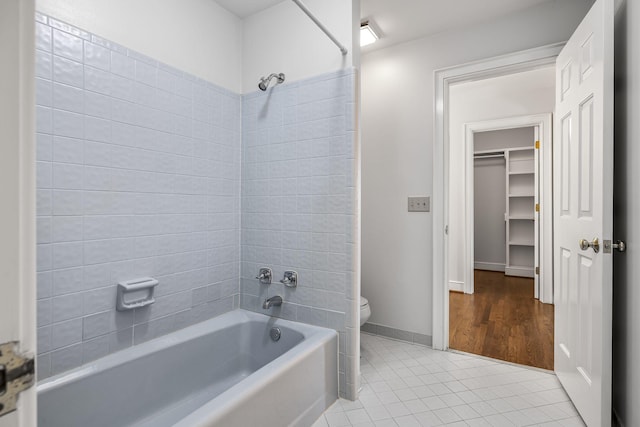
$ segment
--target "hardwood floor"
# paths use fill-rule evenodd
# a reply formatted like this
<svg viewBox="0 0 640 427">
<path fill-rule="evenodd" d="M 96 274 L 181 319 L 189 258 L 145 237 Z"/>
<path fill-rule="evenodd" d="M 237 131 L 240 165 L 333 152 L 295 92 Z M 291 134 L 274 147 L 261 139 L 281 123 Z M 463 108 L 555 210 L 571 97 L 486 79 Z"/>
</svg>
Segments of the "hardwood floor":
<svg viewBox="0 0 640 427">
<path fill-rule="evenodd" d="M 543 304 L 534 299 L 534 284 L 533 279 L 506 276 L 500 272 L 475 270 L 475 293 L 471 295 L 450 291 L 450 348 L 520 364 L 553 370 L 553 353 L 554 349 L 553 336 L 554 308 L 552 304 Z"/>
</svg>

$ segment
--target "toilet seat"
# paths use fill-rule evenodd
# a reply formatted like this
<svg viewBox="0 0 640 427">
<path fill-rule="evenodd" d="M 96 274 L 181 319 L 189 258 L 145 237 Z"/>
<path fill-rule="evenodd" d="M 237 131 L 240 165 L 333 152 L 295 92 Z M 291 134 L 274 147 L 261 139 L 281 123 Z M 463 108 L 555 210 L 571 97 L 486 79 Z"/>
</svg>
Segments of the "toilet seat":
<svg viewBox="0 0 640 427">
<path fill-rule="evenodd" d="M 360 326 L 367 322 L 371 314 L 371 310 L 367 299 L 363 297 L 360 297 Z"/>
</svg>

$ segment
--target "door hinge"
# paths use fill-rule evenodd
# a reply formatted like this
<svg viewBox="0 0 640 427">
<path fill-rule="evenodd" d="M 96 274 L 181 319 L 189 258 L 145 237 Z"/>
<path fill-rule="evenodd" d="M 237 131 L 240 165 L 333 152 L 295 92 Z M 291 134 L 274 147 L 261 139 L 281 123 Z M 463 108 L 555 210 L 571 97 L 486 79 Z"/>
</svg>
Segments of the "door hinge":
<svg viewBox="0 0 640 427">
<path fill-rule="evenodd" d="M 539 141 L 535 141 L 535 149 L 540 149 L 540 141 L 538 140 Z"/>
<path fill-rule="evenodd" d="M 536 268 L 535 266 L 535 274 L 538 275 L 540 274 L 540 269 L 538 265 Z"/>
<path fill-rule="evenodd" d="M 540 212 L 540 204 L 535 204 L 535 210 L 536 212 Z"/>
<path fill-rule="evenodd" d="M 35 379 L 35 361 L 33 357 L 23 355 L 17 352 L 18 342 L 7 342 L 0 345 L 0 417 L 16 410 L 18 394 L 34 385 Z"/>
<path fill-rule="evenodd" d="M 613 244 L 611 240 L 604 240 L 603 243 L 603 253 L 611 253 L 613 248 L 614 249 L 615 249 L 619 252 L 625 252 L 626 250 L 626 243 L 623 241 L 618 240 L 614 243 Z"/>
</svg>

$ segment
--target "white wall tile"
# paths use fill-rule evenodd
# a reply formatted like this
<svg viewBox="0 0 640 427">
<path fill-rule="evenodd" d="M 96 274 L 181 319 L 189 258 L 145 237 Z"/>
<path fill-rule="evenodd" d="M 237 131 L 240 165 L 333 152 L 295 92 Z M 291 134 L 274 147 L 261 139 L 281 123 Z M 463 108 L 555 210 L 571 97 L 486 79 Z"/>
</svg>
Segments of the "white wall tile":
<svg viewBox="0 0 640 427">
<path fill-rule="evenodd" d="M 42 377 L 69 369 L 104 355 L 232 309 L 239 290 L 240 169 L 241 151 L 241 98 L 142 55 L 53 19 L 53 29 L 42 18 L 38 25 L 37 77 L 37 114 L 39 175 L 37 199 L 38 225 L 38 295 L 41 301 L 41 322 L 52 325 L 39 328 L 39 358 L 50 360 L 50 370 L 42 370 Z M 161 278 L 157 304 L 138 313 L 138 322 L 134 330 L 133 313 L 117 313 L 114 308 L 116 281 L 147 275 Z M 206 303 L 192 310 L 194 286 L 204 289 Z M 264 224 L 278 229 L 282 220 L 265 214 Z M 292 147 L 282 147 L 280 153 L 293 161 Z M 279 260 L 278 250 L 267 252 L 267 259 Z M 280 139 L 280 130 L 272 130 L 272 140 Z M 269 235 L 268 239 L 279 244 L 278 235 Z M 282 119 L 277 113 L 272 122 Z"/>
<path fill-rule="evenodd" d="M 52 277 L 53 295 L 62 295 L 70 293 L 80 292 L 84 289 L 83 282 L 83 270 L 81 266 L 76 268 L 64 269 L 59 269 L 52 272 Z"/>
<path fill-rule="evenodd" d="M 82 62 L 83 58 L 83 40 L 80 38 L 68 33 L 54 29 L 53 30 L 53 53 L 76 61 Z"/>
<path fill-rule="evenodd" d="M 104 47 L 94 43 L 88 41 L 84 41 L 84 64 L 104 70 L 109 72 L 111 65 L 111 59 L 110 50 Z"/>
<path fill-rule="evenodd" d="M 63 136 L 54 136 L 52 145 L 53 149 L 53 161 L 64 163 L 73 163 L 82 164 L 84 159 L 83 148 L 83 143 L 82 139 L 62 137 Z"/>
<path fill-rule="evenodd" d="M 111 51 L 111 72 L 129 79 L 135 79 L 135 60 L 122 54 Z"/>
<path fill-rule="evenodd" d="M 37 105 L 36 108 L 36 132 L 50 134 L 53 132 L 53 122 L 52 109 L 48 107 L 45 107 Z"/>
<path fill-rule="evenodd" d="M 96 117 L 88 116 L 84 116 L 84 135 L 85 139 L 90 141 L 105 142 L 111 142 L 111 122 L 108 120 Z"/>
<path fill-rule="evenodd" d="M 84 113 L 84 94 L 82 89 L 59 83 L 53 83 L 53 107 L 57 109 L 78 113 Z"/>
<path fill-rule="evenodd" d="M 53 202 L 53 215 L 83 215 L 83 195 L 82 191 L 72 190 L 53 190 L 52 194 Z"/>
<path fill-rule="evenodd" d="M 83 239 L 83 216 L 56 216 L 52 218 L 53 240 L 54 243 L 66 242 L 79 241 Z"/>
<path fill-rule="evenodd" d="M 56 82 L 62 83 L 80 88 L 83 88 L 84 74 L 82 62 L 78 62 L 67 59 L 60 56 L 53 55 L 53 80 Z M 43 58 L 46 62 L 46 58 Z M 47 66 L 44 63 L 43 66 Z M 39 76 L 44 76 L 44 74 Z"/>
<path fill-rule="evenodd" d="M 37 146 L 36 151 L 36 161 L 51 161 L 53 152 L 52 145 L 52 136 L 47 134 L 37 133 L 36 136 L 36 142 Z"/>
<path fill-rule="evenodd" d="M 83 313 L 83 295 L 79 293 L 75 293 L 57 297 L 51 299 L 52 307 L 52 322 L 56 323 L 59 322 L 76 318 L 81 317 Z"/>
<path fill-rule="evenodd" d="M 82 319 L 74 319 L 52 325 L 52 330 L 51 341 L 52 349 L 56 349 L 80 342 L 82 341 Z"/>
<path fill-rule="evenodd" d="M 78 344 L 52 352 L 50 355 L 51 359 L 51 374 L 55 375 L 56 374 L 61 373 L 74 368 L 82 364 L 82 344 L 78 343 Z"/>
<path fill-rule="evenodd" d="M 83 246 L 82 242 L 74 242 L 72 243 L 56 243 L 52 245 L 53 263 L 53 269 L 57 270 L 62 269 L 81 266 L 83 265 Z"/>
<path fill-rule="evenodd" d="M 36 32 L 36 49 L 40 49 L 49 52 L 52 50 L 52 31 L 51 27 L 47 25 L 42 23 L 36 22 L 35 26 Z"/>
<path fill-rule="evenodd" d="M 52 82 L 49 80 L 41 78 L 36 78 L 36 94 L 37 104 L 43 106 L 48 107 L 52 107 L 53 103 Z"/>
<path fill-rule="evenodd" d="M 54 163 L 53 168 L 53 187 L 57 189 L 76 190 L 82 190 L 83 170 L 84 169 L 82 165 L 62 163 Z"/>
<path fill-rule="evenodd" d="M 86 65 L 84 75 L 84 86 L 85 90 L 93 91 L 99 93 L 106 95 L 111 95 L 112 87 L 111 74 L 107 71 L 87 66 Z"/>
<path fill-rule="evenodd" d="M 53 133 L 56 135 L 74 138 L 83 138 L 84 134 L 83 115 L 62 110 L 54 109 L 53 112 Z"/>
<path fill-rule="evenodd" d="M 95 92 L 84 90 L 84 101 L 85 113 L 88 115 L 94 116 L 106 119 L 111 119 L 111 102 L 109 97 L 105 95 Z"/>
<path fill-rule="evenodd" d="M 35 75 L 38 77 L 50 80 L 52 79 L 53 68 L 52 61 L 52 57 L 51 53 L 36 49 L 35 68 Z"/>
</svg>

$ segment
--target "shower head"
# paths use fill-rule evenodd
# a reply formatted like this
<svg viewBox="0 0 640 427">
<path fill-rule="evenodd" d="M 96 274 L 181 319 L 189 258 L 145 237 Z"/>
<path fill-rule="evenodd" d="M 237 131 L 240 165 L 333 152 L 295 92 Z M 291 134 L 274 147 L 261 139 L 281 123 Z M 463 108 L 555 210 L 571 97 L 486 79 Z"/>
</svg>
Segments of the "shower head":
<svg viewBox="0 0 640 427">
<path fill-rule="evenodd" d="M 285 77 L 284 73 L 278 73 L 280 74 L 273 73 L 266 77 L 262 77 L 259 82 L 258 86 L 260 90 L 265 91 L 269 85 L 271 79 L 275 77 L 277 80 L 277 84 L 284 82 L 285 78 Z"/>
</svg>

